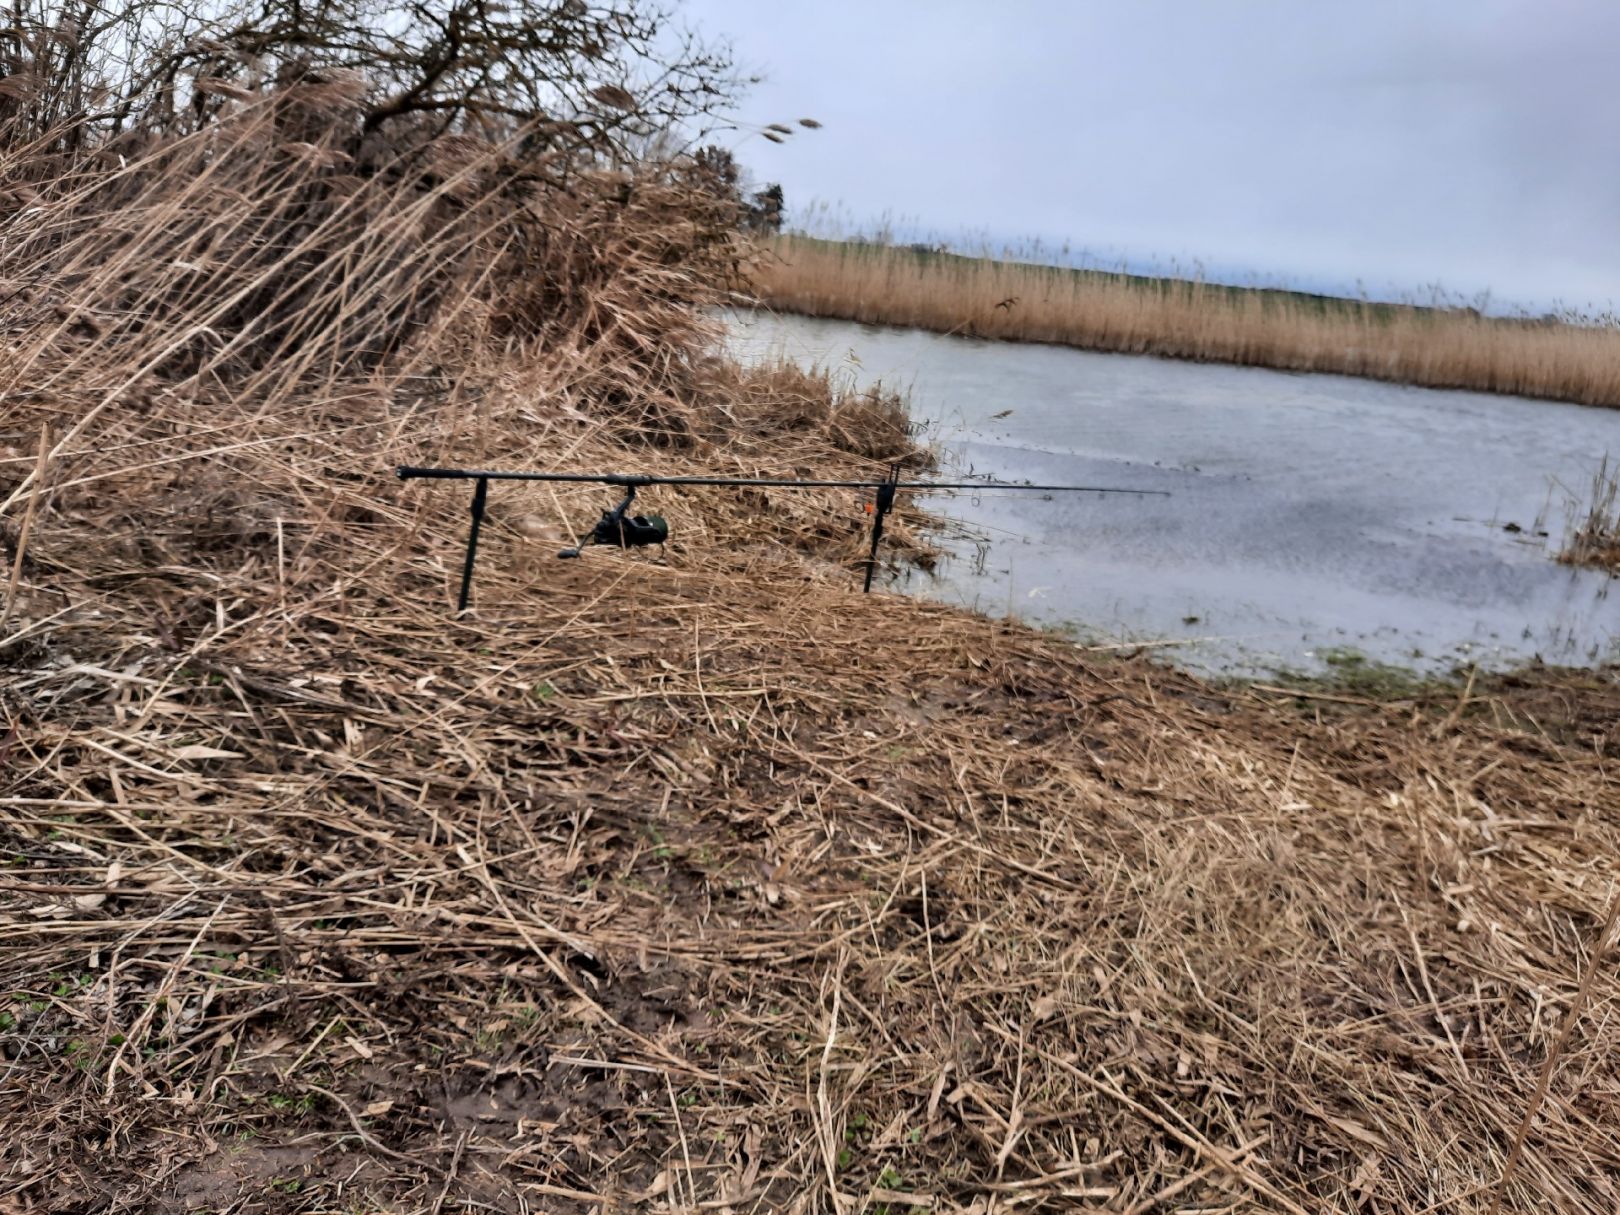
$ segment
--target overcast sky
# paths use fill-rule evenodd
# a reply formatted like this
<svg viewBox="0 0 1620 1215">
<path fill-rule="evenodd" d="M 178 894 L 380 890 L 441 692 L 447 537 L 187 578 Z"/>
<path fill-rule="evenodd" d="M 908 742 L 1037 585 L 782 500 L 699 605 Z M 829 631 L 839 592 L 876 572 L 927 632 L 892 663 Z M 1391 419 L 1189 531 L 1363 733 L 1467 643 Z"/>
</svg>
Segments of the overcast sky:
<svg viewBox="0 0 1620 1215">
<path fill-rule="evenodd" d="M 783 183 L 790 214 L 820 199 L 867 223 L 888 212 L 950 239 L 971 232 L 1089 249 L 1101 261 L 1204 263 L 1211 275 L 1418 296 L 1432 282 L 1460 295 L 1490 290 L 1496 302 L 1605 308 L 1620 295 L 1620 2 L 1600 0 L 944 0 L 682 0 L 684 21 L 732 43 L 741 67 L 766 76 L 743 103 L 742 116 L 758 124 L 810 116 L 825 124 L 778 145 L 731 135 L 739 160 L 759 178 Z"/>
</svg>

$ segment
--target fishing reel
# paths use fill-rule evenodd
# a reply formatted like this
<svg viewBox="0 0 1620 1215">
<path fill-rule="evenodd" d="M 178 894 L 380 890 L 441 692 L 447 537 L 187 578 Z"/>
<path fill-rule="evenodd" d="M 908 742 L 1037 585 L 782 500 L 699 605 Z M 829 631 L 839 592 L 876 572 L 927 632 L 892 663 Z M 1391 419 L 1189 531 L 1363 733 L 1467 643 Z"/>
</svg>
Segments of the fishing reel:
<svg viewBox="0 0 1620 1215">
<path fill-rule="evenodd" d="M 628 516 L 627 512 L 635 497 L 636 486 L 627 486 L 625 497 L 615 508 L 604 512 L 587 537 L 576 547 L 564 549 L 557 554 L 559 558 L 580 558 L 584 548 L 591 544 L 624 548 L 640 547 L 665 543 L 670 535 L 667 521 L 660 515 Z"/>
</svg>

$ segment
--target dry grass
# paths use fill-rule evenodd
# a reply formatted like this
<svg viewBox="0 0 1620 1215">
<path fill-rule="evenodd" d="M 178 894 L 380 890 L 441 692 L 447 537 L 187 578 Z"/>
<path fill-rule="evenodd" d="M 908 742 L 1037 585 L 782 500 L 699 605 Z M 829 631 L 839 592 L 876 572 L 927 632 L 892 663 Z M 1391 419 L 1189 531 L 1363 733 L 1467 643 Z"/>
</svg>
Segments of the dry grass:
<svg viewBox="0 0 1620 1215">
<path fill-rule="evenodd" d="M 396 462 L 788 474 L 867 470 L 904 450 L 892 401 L 831 399 L 824 380 L 715 363 L 699 308 L 721 285 L 675 180 L 649 169 L 630 193 L 585 179 L 528 213 L 509 207 L 491 148 L 425 183 L 360 185 L 344 204 L 264 218 L 342 168 L 287 169 L 249 112 L 227 143 L 175 145 L 149 175 L 109 167 L 12 214 L 3 251 L 0 518 L 17 581 L 0 645 L 0 1209 L 10 1211 L 966 1211 L 1490 1210 L 1612 1211 L 1620 1169 L 1616 981 L 1600 935 L 1620 866 L 1615 677 L 1540 672 L 1386 705 L 1217 688 L 1139 662 L 1095 662 L 1059 640 L 908 599 L 852 593 L 863 518 L 843 495 L 659 491 L 678 540 L 661 556 L 604 552 L 559 564 L 544 533 L 594 518 L 602 495 L 498 485 L 472 615 L 452 617 L 466 495 L 389 476 Z M 1500 1185 L 1521 1121 L 1529 1127 L 1513 1177 Z"/>
<path fill-rule="evenodd" d="M 1574 508 L 1576 513 L 1560 559 L 1570 564 L 1589 565 L 1620 571 L 1620 465 L 1612 465 L 1606 454 L 1594 474 L 1589 490 Z"/>
<path fill-rule="evenodd" d="M 1595 405 L 1620 406 L 1620 333 L 1612 326 L 1492 319 L 1464 310 L 1438 310 L 1330 299 L 1290 292 L 1241 289 L 1184 280 L 1156 280 L 914 250 L 906 247 L 850 244 L 799 236 L 780 237 L 755 278 L 757 297 L 774 308 L 811 315 L 908 326 L 987 338 L 1060 343 L 1082 348 L 1297 370 L 1341 373 L 1425 386 L 1518 394 Z"/>
</svg>

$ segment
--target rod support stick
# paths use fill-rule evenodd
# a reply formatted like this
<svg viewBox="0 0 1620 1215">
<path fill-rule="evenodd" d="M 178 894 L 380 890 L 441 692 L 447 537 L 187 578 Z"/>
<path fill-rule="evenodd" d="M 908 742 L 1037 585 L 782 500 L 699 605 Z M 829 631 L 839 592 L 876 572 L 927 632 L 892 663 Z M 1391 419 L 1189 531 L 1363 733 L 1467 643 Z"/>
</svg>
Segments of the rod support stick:
<svg viewBox="0 0 1620 1215">
<path fill-rule="evenodd" d="M 469 605 L 471 585 L 482 523 L 485 515 L 489 479 L 481 476 L 477 480 L 471 507 L 471 521 L 458 601 L 458 613 L 466 611 Z"/>
<path fill-rule="evenodd" d="M 893 505 L 899 481 L 899 464 L 892 465 L 888 478 L 877 486 L 871 542 L 865 573 L 863 593 L 870 593 L 875 572 L 885 516 Z"/>
</svg>

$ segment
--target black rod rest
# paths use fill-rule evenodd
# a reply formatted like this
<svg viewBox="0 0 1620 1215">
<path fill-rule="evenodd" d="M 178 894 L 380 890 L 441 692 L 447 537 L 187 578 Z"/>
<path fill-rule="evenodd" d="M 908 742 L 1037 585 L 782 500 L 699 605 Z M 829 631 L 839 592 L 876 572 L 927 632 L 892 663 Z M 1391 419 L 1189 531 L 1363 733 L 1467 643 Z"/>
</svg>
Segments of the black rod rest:
<svg viewBox="0 0 1620 1215">
<path fill-rule="evenodd" d="M 401 465 L 396 469 L 399 479 L 471 480 L 476 483 L 471 507 L 471 521 L 458 601 L 458 613 L 467 611 L 480 534 L 486 511 L 489 482 L 495 480 L 600 484 L 623 487 L 627 493 L 618 505 L 604 513 L 581 545 L 560 551 L 559 558 L 579 558 L 584 547 L 593 544 L 630 548 L 664 543 L 670 534 L 667 522 L 660 516 L 627 516 L 638 488 L 659 485 L 687 485 L 790 488 L 846 488 L 875 490 L 871 541 L 865 568 L 863 593 L 870 593 L 886 514 L 892 511 L 897 493 L 948 490 L 999 490 L 1169 496 L 1168 491 L 1096 486 L 1048 485 L 986 481 L 948 482 L 900 481 L 900 465 L 896 462 L 882 479 L 846 480 L 664 476 L 636 474 L 477 470 Z"/>
</svg>

